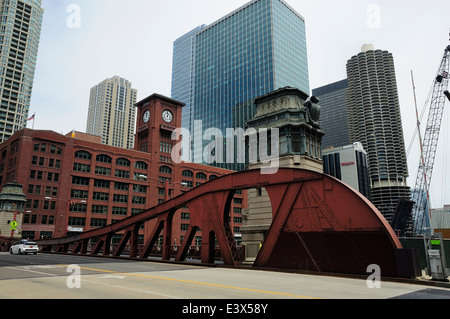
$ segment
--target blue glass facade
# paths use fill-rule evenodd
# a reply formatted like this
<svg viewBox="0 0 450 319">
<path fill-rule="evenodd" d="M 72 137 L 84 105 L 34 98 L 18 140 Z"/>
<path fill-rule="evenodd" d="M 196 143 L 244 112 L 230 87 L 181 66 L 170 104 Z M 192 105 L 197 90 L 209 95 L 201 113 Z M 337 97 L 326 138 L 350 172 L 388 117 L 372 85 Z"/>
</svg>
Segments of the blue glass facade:
<svg viewBox="0 0 450 319">
<path fill-rule="evenodd" d="M 189 113 L 193 121 L 201 119 L 203 132 L 209 128 L 217 128 L 225 135 L 227 128 L 245 128 L 246 122 L 254 117 L 254 99 L 282 87 L 289 86 L 297 88 L 309 94 L 309 82 L 304 19 L 282 0 L 255 0 L 243 6 L 198 32 L 195 41 L 194 73 L 192 90 L 195 109 L 183 109 L 184 114 Z M 229 169 L 238 170 L 245 169 L 245 163 L 225 163 L 225 158 L 222 164 L 219 160 L 211 165 Z M 195 152 L 193 159 L 197 162 L 203 162 L 203 152 Z M 205 146 L 212 141 L 204 141 Z M 186 100 L 179 100 L 186 103 Z"/>
<path fill-rule="evenodd" d="M 171 96 L 174 100 L 183 101 L 186 105 L 184 108 L 182 116 L 182 127 L 183 127 L 192 131 L 193 119 L 192 117 L 194 105 L 193 100 L 193 92 L 192 88 L 194 84 L 195 49 L 196 35 L 199 31 L 206 27 L 206 25 L 202 25 L 189 32 L 175 41 L 173 49 L 172 89 Z"/>
</svg>

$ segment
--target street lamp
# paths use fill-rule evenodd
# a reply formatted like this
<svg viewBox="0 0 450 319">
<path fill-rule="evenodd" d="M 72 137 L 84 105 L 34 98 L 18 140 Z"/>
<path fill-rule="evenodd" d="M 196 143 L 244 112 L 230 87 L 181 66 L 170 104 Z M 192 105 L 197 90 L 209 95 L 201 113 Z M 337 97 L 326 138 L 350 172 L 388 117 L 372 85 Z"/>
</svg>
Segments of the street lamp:
<svg viewBox="0 0 450 319">
<path fill-rule="evenodd" d="M 62 203 L 67 204 L 67 212 L 63 227 L 62 228 L 61 222 L 58 222 L 59 227 L 55 227 L 55 231 L 57 230 L 56 229 L 61 232 L 62 232 L 63 228 L 65 229 L 64 234 L 67 235 L 69 231 L 69 216 L 70 214 L 69 209 L 70 205 L 73 205 L 81 203 L 81 204 L 85 204 L 88 202 L 85 200 L 75 201 L 71 200 L 67 200 L 56 198 L 55 200 L 59 203 Z M 65 204 L 63 209 L 59 204 L 58 204 L 58 207 L 60 218 L 61 216 L 60 220 L 62 221 L 64 216 L 64 211 L 62 210 L 66 209 Z M 46 201 L 50 201 L 54 199 L 51 197 L 46 196 L 45 199 Z M 58 210 L 56 213 L 58 214 Z"/>
</svg>

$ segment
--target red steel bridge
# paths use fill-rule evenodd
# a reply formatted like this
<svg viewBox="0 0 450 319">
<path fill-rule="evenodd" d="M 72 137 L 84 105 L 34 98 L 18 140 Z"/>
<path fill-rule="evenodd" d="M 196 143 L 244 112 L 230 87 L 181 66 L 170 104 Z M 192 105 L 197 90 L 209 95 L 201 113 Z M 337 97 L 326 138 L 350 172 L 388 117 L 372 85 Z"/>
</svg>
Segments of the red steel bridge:
<svg viewBox="0 0 450 319">
<path fill-rule="evenodd" d="M 242 261 L 230 228 L 230 206 L 235 191 L 256 188 L 265 188 L 271 200 L 273 216 L 273 221 L 253 267 L 262 267 L 313 271 L 330 273 L 367 274 L 368 265 L 375 264 L 379 266 L 383 276 L 414 278 L 417 272 L 414 268 L 412 251 L 404 249 L 391 227 L 382 215 L 366 198 L 340 181 L 330 176 L 306 170 L 281 168 L 276 175 L 262 175 L 258 169 L 234 173 L 199 186 L 190 191 L 152 208 L 111 225 L 69 237 L 38 242 L 45 250 L 64 253 L 115 256 L 121 256 L 128 244 L 130 258 L 147 259 L 158 238 L 163 234 L 162 260 L 171 260 L 171 234 L 173 218 L 178 209 L 187 206 L 190 212 L 191 220 L 185 238 L 175 258 L 176 262 L 183 262 L 197 230 L 202 229 L 201 263 L 214 263 L 215 238 L 218 244 L 223 263 L 230 266 L 240 265 Z M 143 247 L 138 250 L 138 232 L 143 223 L 150 223 L 155 226 L 145 239 Z M 112 251 L 111 238 L 117 233 L 124 234 L 120 242 Z M 89 252 L 88 245 L 91 240 L 96 243 Z"/>
</svg>

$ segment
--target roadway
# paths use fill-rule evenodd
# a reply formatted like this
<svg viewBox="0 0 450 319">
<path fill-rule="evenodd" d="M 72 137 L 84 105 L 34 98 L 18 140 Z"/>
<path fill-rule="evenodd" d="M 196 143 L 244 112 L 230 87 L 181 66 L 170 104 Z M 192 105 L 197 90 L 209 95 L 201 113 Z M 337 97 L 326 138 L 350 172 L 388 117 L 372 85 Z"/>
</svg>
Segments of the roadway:
<svg viewBox="0 0 450 319">
<path fill-rule="evenodd" d="M 7 253 L 0 253 L 0 299 L 59 299 L 68 300 L 91 299 L 118 299 L 122 300 L 133 299 L 180 299 L 188 306 L 192 300 L 218 299 L 231 300 L 308 299 L 404 299 L 417 298 L 450 299 L 450 289 L 433 286 L 381 280 L 381 288 L 369 288 L 365 279 L 348 278 L 244 269 L 234 269 L 222 267 L 210 267 L 154 262 L 145 262 L 105 258 L 49 254 L 25 255 L 11 255 Z M 80 268 L 74 268 L 70 265 L 75 265 Z M 76 276 L 78 269 L 80 276 Z"/>
</svg>

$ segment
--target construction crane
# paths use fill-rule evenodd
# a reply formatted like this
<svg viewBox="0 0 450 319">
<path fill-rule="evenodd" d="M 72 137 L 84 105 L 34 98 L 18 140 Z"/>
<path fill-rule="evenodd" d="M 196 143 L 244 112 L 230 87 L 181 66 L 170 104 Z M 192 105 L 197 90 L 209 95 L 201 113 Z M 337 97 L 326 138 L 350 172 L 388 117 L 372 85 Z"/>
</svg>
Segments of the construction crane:
<svg viewBox="0 0 450 319">
<path fill-rule="evenodd" d="M 416 105 L 417 124 L 419 134 L 421 157 L 412 199 L 415 203 L 413 207 L 408 228 L 405 234 L 406 236 L 431 235 L 429 231 L 424 230 L 424 225 L 427 214 L 431 217 L 431 212 L 429 192 L 432 175 L 437 151 L 439 137 L 446 98 L 450 101 L 450 94 L 448 90 L 448 86 L 450 78 L 449 70 L 450 58 L 450 44 L 446 48 L 432 88 L 429 109 L 428 119 L 422 140 L 420 133 L 420 122 L 417 111 Z"/>
</svg>

